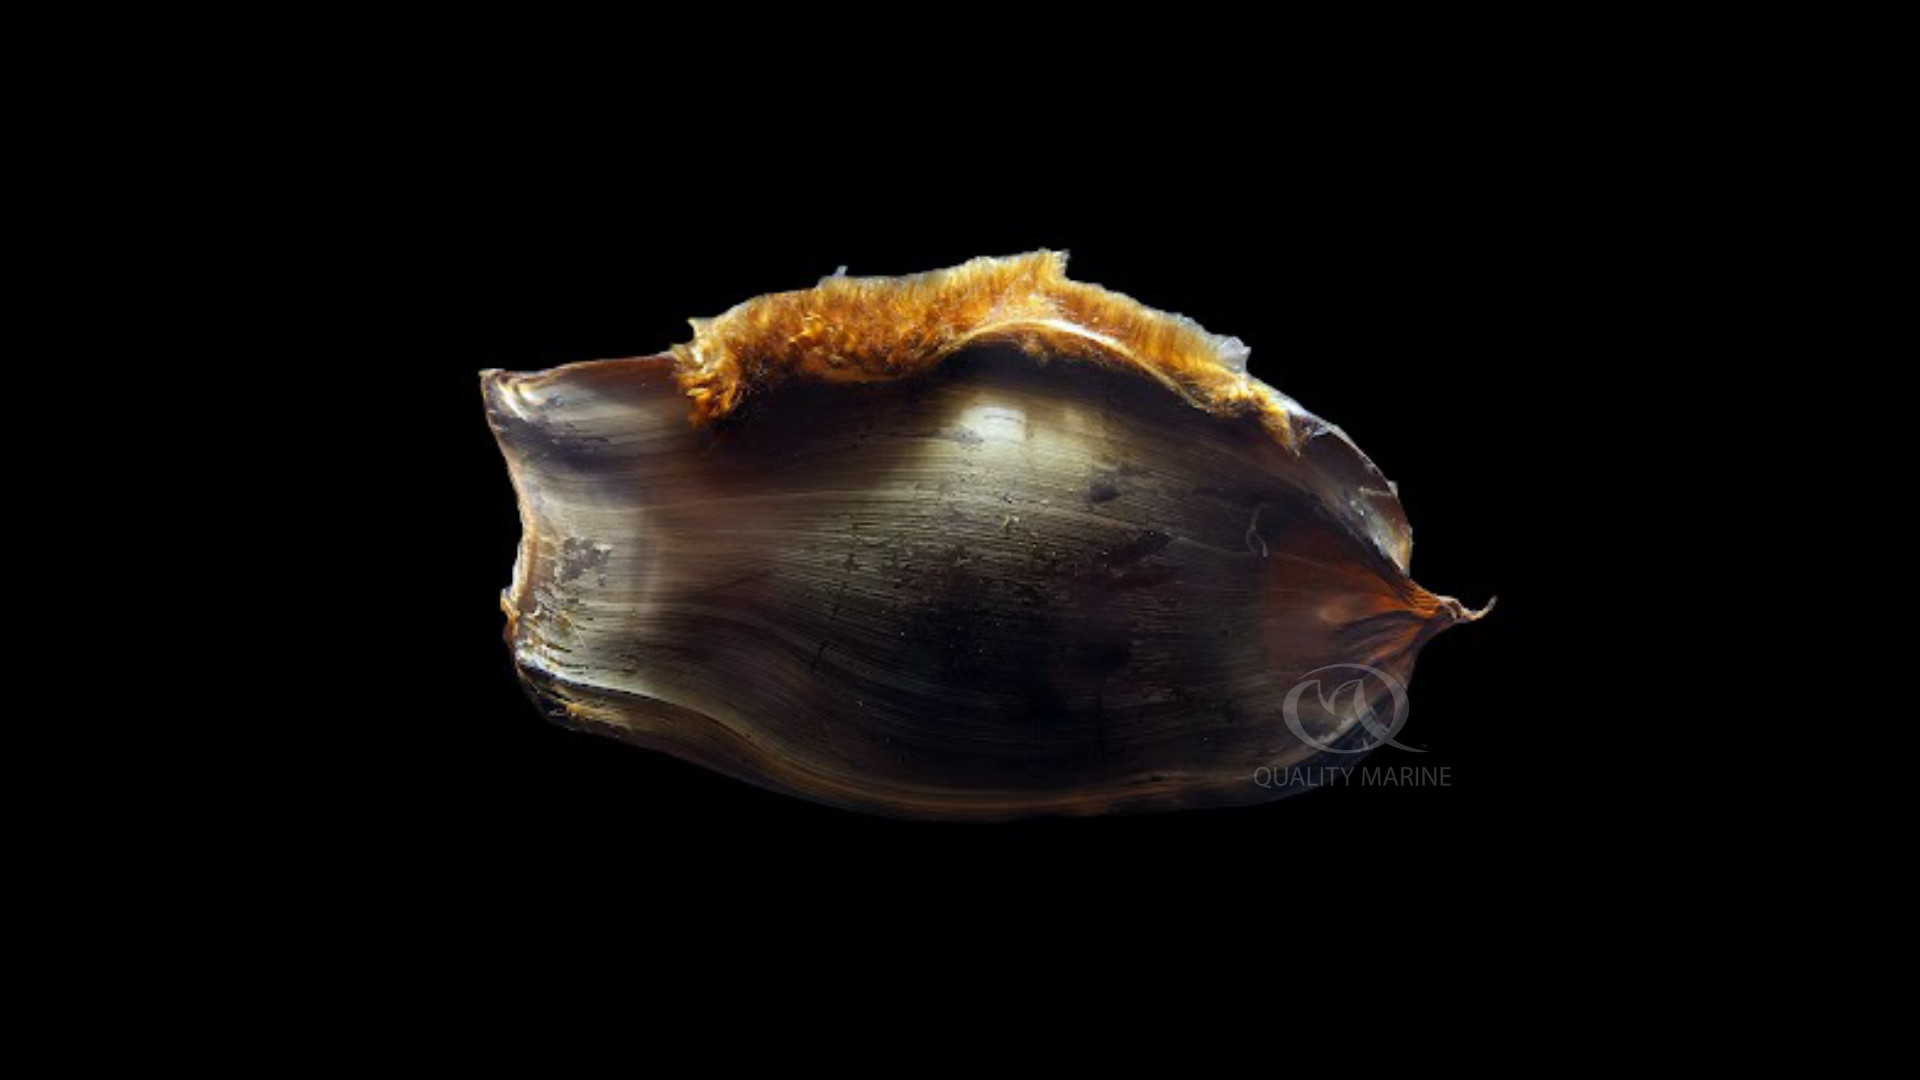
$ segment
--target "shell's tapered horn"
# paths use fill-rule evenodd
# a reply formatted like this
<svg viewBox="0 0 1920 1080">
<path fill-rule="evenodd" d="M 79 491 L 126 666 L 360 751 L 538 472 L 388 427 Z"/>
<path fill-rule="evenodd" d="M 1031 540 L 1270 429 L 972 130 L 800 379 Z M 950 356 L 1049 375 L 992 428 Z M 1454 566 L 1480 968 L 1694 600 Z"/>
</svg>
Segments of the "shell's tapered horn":
<svg viewBox="0 0 1920 1080">
<path fill-rule="evenodd" d="M 985 819 L 1257 802 L 1296 788 L 1256 780 L 1309 764 L 1346 764 L 1394 734 L 1417 650 L 1436 632 L 1479 615 L 1409 579 L 1410 531 L 1394 488 L 1343 434 L 1244 372 L 1245 346 L 1114 293 L 1066 279 L 1062 255 L 1044 252 L 899 279 L 828 278 L 812 290 L 761 297 L 696 326 L 695 340 L 660 356 L 582 363 L 534 374 L 483 373 L 485 404 L 517 490 L 524 537 L 504 604 L 513 659 L 533 696 L 554 719 L 654 748 L 776 790 L 854 809 L 902 816 Z"/>
</svg>

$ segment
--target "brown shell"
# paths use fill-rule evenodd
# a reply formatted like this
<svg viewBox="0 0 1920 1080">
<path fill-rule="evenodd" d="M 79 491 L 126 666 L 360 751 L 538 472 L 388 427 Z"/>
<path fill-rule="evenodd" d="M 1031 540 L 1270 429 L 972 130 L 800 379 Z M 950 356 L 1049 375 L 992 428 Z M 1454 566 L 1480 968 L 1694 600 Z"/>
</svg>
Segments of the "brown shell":
<svg viewBox="0 0 1920 1080">
<path fill-rule="evenodd" d="M 818 289 L 743 304 L 670 355 L 583 363 L 533 375 L 483 374 L 486 405 L 518 493 L 524 538 L 505 606 L 513 659 L 547 714 L 780 791 L 844 807 L 901 816 L 984 819 L 1257 802 L 1297 789 L 1255 783 L 1258 771 L 1351 760 L 1377 733 L 1320 694 L 1292 695 L 1302 734 L 1281 715 L 1290 691 L 1329 665 L 1363 665 L 1404 684 L 1426 639 L 1473 614 L 1409 580 L 1410 531 L 1393 487 L 1342 434 L 1236 368 L 1245 348 L 1101 289 L 1065 282 L 1059 257 L 1045 253 L 908 279 L 830 279 Z"/>
</svg>

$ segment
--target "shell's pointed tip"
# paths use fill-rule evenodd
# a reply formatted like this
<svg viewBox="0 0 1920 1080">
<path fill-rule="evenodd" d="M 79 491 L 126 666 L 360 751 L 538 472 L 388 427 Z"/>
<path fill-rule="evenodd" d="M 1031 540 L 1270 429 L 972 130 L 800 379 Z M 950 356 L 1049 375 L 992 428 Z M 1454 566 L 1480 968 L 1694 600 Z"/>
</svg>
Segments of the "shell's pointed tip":
<svg viewBox="0 0 1920 1080">
<path fill-rule="evenodd" d="M 1445 596 L 1432 596 L 1434 606 L 1428 624 L 1430 633 L 1435 633 L 1462 624 L 1477 622 L 1493 610 L 1498 596 L 1490 598 L 1486 604 L 1477 610 L 1470 608 L 1456 598 Z"/>
<path fill-rule="evenodd" d="M 1483 618 L 1494 610 L 1498 599 L 1496 595 L 1490 597 L 1486 604 L 1477 610 L 1468 608 L 1458 600 L 1451 598 L 1444 598 L 1446 608 L 1455 622 L 1475 622 Z"/>
</svg>

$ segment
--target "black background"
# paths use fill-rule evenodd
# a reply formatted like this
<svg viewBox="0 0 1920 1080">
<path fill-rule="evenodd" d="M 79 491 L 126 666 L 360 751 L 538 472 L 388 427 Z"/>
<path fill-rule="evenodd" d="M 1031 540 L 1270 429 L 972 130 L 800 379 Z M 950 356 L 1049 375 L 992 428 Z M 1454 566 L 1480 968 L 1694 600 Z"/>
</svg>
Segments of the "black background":
<svg viewBox="0 0 1920 1080">
<path fill-rule="evenodd" d="M 1590 209 L 1523 133 L 1508 132 L 1297 155 L 1266 165 L 1169 152 L 1149 137 L 1122 153 L 837 156 L 684 145 L 653 160 L 597 152 L 608 142 L 507 148 L 371 189 L 381 227 L 359 299 L 379 316 L 380 393 L 368 421 L 399 433 L 407 466 L 384 477 L 378 493 L 404 540 L 412 601 L 424 615 L 410 639 L 356 644 L 365 705 L 349 736 L 356 774 L 380 792 L 354 813 L 377 873 L 448 886 L 536 918 L 636 920 L 729 901 L 777 922 L 817 908 L 881 917 L 936 904 L 966 917 L 1045 928 L 1081 909 L 1289 912 L 1352 935 L 1417 921 L 1409 900 L 1516 873 L 1555 841 L 1556 818 L 1532 799 L 1554 765 L 1541 734 L 1563 722 L 1545 669 L 1546 612 L 1565 601 L 1542 583 L 1561 464 L 1546 447 L 1585 365 L 1573 267 L 1593 242 Z M 1398 486 L 1414 528 L 1413 577 L 1475 607 L 1499 595 L 1495 614 L 1432 641 L 1418 663 L 1403 740 L 1427 754 L 1382 750 L 1364 764 L 1448 769 L 1448 786 L 1327 788 L 1262 806 L 1155 816 L 992 825 L 913 823 L 862 816 L 768 793 L 665 757 L 548 725 L 519 691 L 503 639 L 499 597 L 513 563 L 518 526 L 510 483 L 481 411 L 477 372 L 655 353 L 690 336 L 686 322 L 766 291 L 805 287 L 844 264 L 853 275 L 906 273 L 1044 247 L 1069 251 L 1069 272 L 1249 343 L 1252 372 L 1344 429 Z M 1315 908 L 1320 889 L 1358 884 L 1381 906 Z"/>
</svg>

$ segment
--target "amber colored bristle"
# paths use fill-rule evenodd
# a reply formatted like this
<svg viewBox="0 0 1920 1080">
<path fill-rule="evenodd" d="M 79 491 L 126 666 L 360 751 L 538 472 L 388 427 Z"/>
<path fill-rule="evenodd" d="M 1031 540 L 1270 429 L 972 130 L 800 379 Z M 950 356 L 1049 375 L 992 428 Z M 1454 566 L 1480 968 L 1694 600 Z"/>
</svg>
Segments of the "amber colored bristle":
<svg viewBox="0 0 1920 1080">
<path fill-rule="evenodd" d="M 747 395 L 790 379 L 844 382 L 893 380 L 925 372 L 968 345 L 1009 344 L 1038 359 L 1079 359 L 1150 375 L 1200 409 L 1222 416 L 1258 415 L 1282 446 L 1294 446 L 1292 427 L 1279 395 L 1242 371 L 1247 350 L 1237 339 L 1210 334 L 1189 318 L 1151 309 L 1124 295 L 1065 277 L 1065 253 L 1044 250 L 1012 257 L 981 257 L 948 269 L 900 277 L 859 278 L 836 275 L 810 289 L 772 294 L 749 300 L 710 320 L 694 320 L 695 339 L 673 348 L 678 382 L 692 401 L 696 425 L 728 416 Z"/>
</svg>

